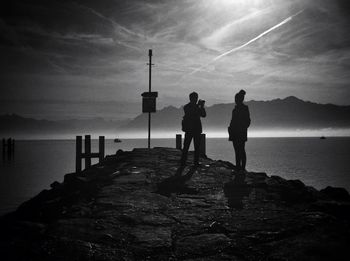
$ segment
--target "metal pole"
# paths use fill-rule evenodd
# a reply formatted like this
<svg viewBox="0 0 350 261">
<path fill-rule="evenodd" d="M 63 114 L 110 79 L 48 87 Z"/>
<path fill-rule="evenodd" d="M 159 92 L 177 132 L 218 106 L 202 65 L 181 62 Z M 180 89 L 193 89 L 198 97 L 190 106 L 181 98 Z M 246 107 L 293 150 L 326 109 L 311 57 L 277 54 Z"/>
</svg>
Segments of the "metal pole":
<svg viewBox="0 0 350 261">
<path fill-rule="evenodd" d="M 152 49 L 149 49 L 149 92 L 151 92 L 151 76 L 152 60 Z"/>
<path fill-rule="evenodd" d="M 148 119 L 148 149 L 150 149 L 151 132 L 151 113 L 147 113 L 149 114 Z"/>
<path fill-rule="evenodd" d="M 152 60 L 152 49 L 149 49 L 149 92 L 151 92 L 151 76 Z M 149 111 L 148 116 L 148 149 L 150 149 L 151 132 L 151 114 Z"/>
</svg>

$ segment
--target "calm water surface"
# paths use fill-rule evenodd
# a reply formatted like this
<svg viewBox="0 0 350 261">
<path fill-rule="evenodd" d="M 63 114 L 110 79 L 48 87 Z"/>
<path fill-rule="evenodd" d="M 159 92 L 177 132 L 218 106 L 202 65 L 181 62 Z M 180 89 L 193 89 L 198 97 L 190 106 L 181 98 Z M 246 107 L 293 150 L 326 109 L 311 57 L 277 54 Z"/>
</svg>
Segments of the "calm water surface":
<svg viewBox="0 0 350 261">
<path fill-rule="evenodd" d="M 330 138 L 323 140 L 316 138 L 251 138 L 247 143 L 247 153 L 248 159 L 247 170 L 265 172 L 269 175 L 277 175 L 289 179 L 300 179 L 306 184 L 320 189 L 329 185 L 344 187 L 350 192 L 350 166 L 348 162 L 350 158 L 350 138 Z M 53 181 L 62 181 L 64 174 L 75 171 L 75 140 L 43 140 L 41 141 L 17 141 L 15 159 L 11 162 L 1 160 L 0 167 L 0 213 L 11 211 L 21 203 L 37 194 L 43 189 L 48 188 Z M 216 139 L 207 139 L 207 155 L 211 158 L 234 162 L 234 155 L 232 145 L 225 139 L 220 138 Z M 110 140 L 106 140 L 106 155 L 113 154 L 119 149 L 130 150 L 136 147 L 147 147 L 147 141 L 142 139 L 129 139 L 117 144 Z M 151 146 L 175 147 L 175 139 L 154 139 Z M 93 152 L 97 151 L 98 143 L 94 140 L 92 144 Z"/>
</svg>

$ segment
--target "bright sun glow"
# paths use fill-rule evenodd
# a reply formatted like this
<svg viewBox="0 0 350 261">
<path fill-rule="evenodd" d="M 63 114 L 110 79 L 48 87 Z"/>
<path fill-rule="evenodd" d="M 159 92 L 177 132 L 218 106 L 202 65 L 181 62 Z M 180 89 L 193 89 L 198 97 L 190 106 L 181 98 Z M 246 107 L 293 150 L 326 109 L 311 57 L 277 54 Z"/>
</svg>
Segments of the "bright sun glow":
<svg viewBox="0 0 350 261">
<path fill-rule="evenodd" d="M 236 3 L 240 0 L 237 1 L 233 0 L 215 0 L 214 3 L 216 4 L 227 5 L 231 5 Z"/>
<path fill-rule="evenodd" d="M 211 2 L 215 4 L 215 5 L 219 5 L 228 6 L 237 5 L 243 6 L 241 5 L 255 6 L 260 4 L 265 1 L 263 0 L 215 0 Z"/>
</svg>

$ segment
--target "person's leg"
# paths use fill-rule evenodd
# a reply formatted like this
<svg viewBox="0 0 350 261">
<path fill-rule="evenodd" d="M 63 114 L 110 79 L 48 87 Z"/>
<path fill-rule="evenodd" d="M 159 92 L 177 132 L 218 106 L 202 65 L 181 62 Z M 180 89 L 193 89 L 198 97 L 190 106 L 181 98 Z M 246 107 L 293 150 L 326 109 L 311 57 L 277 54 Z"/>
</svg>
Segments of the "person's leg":
<svg viewBox="0 0 350 261">
<path fill-rule="evenodd" d="M 240 156 L 239 146 L 237 142 L 235 141 L 231 142 L 233 143 L 233 145 L 235 152 L 236 167 L 238 171 L 241 169 L 241 165 Z"/>
<path fill-rule="evenodd" d="M 181 164 L 182 166 L 186 165 L 187 157 L 188 152 L 192 138 L 192 135 L 188 133 L 185 133 L 184 146 L 182 151 Z"/>
<path fill-rule="evenodd" d="M 246 168 L 246 154 L 245 147 L 245 143 L 243 140 L 240 145 L 241 154 L 240 152 L 242 162 L 241 167 L 242 165 L 242 170 L 244 170 L 245 172 Z"/>
<path fill-rule="evenodd" d="M 194 165 L 198 165 L 199 164 L 200 148 L 200 142 L 201 134 L 199 133 L 200 134 L 195 134 L 193 135 L 194 143 L 194 147 L 195 151 L 194 152 Z"/>
</svg>

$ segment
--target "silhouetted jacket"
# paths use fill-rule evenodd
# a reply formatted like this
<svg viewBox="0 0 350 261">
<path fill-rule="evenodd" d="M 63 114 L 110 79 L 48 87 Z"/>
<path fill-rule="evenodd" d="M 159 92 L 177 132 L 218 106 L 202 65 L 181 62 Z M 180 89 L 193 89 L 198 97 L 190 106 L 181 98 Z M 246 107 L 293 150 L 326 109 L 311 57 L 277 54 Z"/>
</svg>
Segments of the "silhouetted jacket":
<svg viewBox="0 0 350 261">
<path fill-rule="evenodd" d="M 202 133 L 202 126 L 201 122 L 200 117 L 206 117 L 206 112 L 204 108 L 205 107 L 199 107 L 197 104 L 189 103 L 184 106 L 184 110 L 185 114 L 183 118 L 182 126 L 182 130 L 185 132 L 193 133 L 194 134 L 198 134 Z"/>
<path fill-rule="evenodd" d="M 248 106 L 247 106 L 243 104 L 239 104 L 241 105 L 236 105 L 232 112 L 232 116 L 229 128 L 229 133 L 230 135 L 229 140 L 232 141 L 247 141 L 247 130 L 250 125 L 251 122 L 249 110 Z"/>
</svg>

